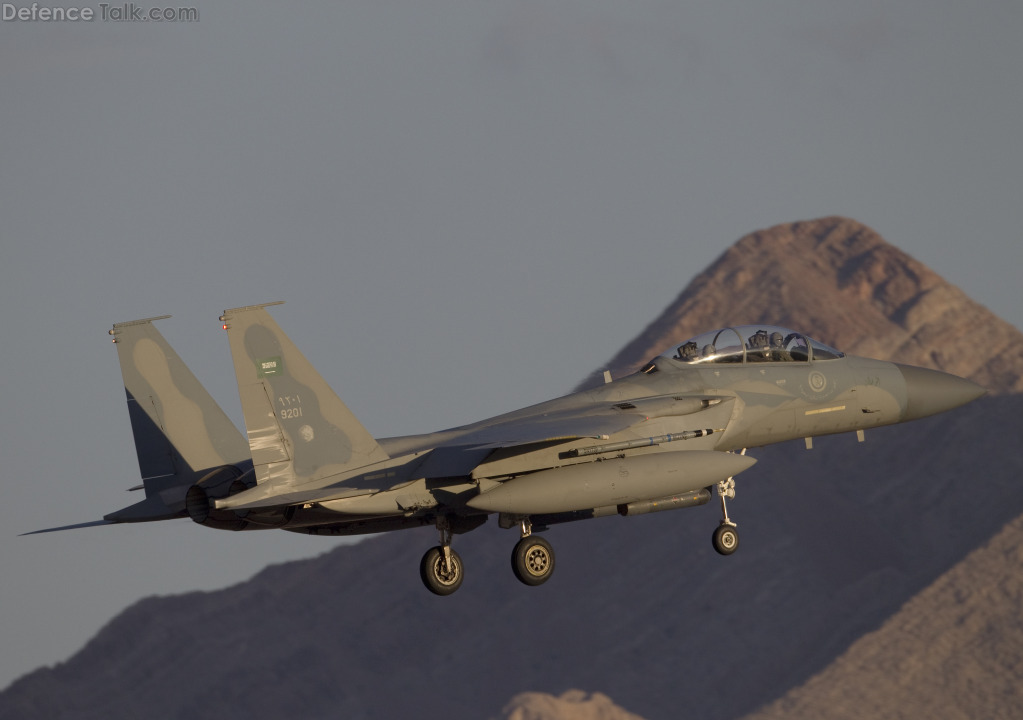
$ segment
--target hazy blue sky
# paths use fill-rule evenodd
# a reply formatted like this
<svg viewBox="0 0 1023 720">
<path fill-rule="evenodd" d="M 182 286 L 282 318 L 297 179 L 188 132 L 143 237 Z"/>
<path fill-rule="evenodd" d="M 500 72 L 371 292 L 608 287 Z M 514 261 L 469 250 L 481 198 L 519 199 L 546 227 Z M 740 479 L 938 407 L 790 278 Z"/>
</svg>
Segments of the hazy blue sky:
<svg viewBox="0 0 1023 720">
<path fill-rule="evenodd" d="M 774 2 L 359 1 L 334 3 L 201 2 L 196 23 L 0 22 L 0 399 L 2 619 L 0 623 L 0 687 L 31 668 L 63 660 L 125 606 L 145 595 L 220 587 L 246 578 L 267 563 L 318 553 L 336 543 L 284 533 L 219 533 L 182 521 L 16 537 L 37 528 L 94 520 L 139 498 L 124 491 L 139 480 L 116 355 L 105 332 L 115 322 L 171 313 L 158 327 L 237 422 L 240 414 L 228 347 L 216 318 L 227 307 L 285 299 L 272 313 L 373 434 L 392 435 L 441 429 L 564 393 L 644 327 L 694 277 L 742 234 L 774 224 L 840 213 L 866 223 L 1018 327 L 1023 323 L 1023 197 L 1023 6 L 1016 0 L 971 3 L 913 0 L 856 3 Z M 984 338 L 949 338 L 976 349 Z"/>
</svg>

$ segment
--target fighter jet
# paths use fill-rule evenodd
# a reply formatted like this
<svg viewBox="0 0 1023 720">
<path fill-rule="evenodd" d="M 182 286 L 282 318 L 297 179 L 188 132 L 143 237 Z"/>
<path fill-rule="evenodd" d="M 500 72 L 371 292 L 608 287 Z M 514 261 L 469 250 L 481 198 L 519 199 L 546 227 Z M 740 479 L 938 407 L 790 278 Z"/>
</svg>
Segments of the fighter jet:
<svg viewBox="0 0 1023 720">
<path fill-rule="evenodd" d="M 721 328 L 673 345 L 634 374 L 612 380 L 605 372 L 605 384 L 475 423 L 428 434 L 376 439 L 365 429 L 268 313 L 270 303 L 227 310 L 220 318 L 230 343 L 247 436 L 243 437 L 152 324 L 156 317 L 113 325 L 143 483 L 145 499 L 95 522 L 67 527 L 187 518 L 203 526 L 227 530 L 281 529 L 315 535 L 358 535 L 425 526 L 437 527 L 440 542 L 424 554 L 419 571 L 426 588 L 439 595 L 453 594 L 463 583 L 464 567 L 451 538 L 475 529 L 495 513 L 502 529 L 518 528 L 520 537 L 512 552 L 513 573 L 526 585 L 539 586 L 551 578 L 556 558 L 551 544 L 537 533 L 561 523 L 613 515 L 630 516 L 707 504 L 717 492 L 722 517 L 711 537 L 714 548 L 724 556 L 736 551 L 740 539 L 725 502 L 735 496 L 735 477 L 755 463 L 747 449 L 802 438 L 853 432 L 909 421 L 956 408 L 986 392 L 973 382 L 939 371 L 846 355 L 800 332 L 762 324 Z"/>
</svg>

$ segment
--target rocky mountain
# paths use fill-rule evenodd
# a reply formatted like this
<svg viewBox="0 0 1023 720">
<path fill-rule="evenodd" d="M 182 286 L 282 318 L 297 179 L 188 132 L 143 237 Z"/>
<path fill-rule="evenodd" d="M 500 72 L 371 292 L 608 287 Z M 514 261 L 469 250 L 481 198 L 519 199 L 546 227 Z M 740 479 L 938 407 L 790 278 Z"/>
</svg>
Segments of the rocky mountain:
<svg viewBox="0 0 1023 720">
<path fill-rule="evenodd" d="M 948 720 L 971 720 L 975 718 L 1017 718 L 1023 699 L 1023 515 L 1008 523 L 990 542 L 975 551 L 910 600 L 878 629 L 864 635 L 822 672 L 742 720 L 788 720 L 792 718 L 827 718 L 831 720 L 868 720 L 881 717 L 897 720 L 913 720 L 939 717 Z M 567 720 L 597 717 L 606 720 L 637 720 L 635 716 L 599 694 L 588 700 L 578 690 L 559 698 L 539 693 L 524 693 L 511 700 L 500 720 Z"/>
<path fill-rule="evenodd" d="M 547 585 L 527 589 L 512 578 L 507 559 L 518 534 L 490 523 L 455 541 L 469 572 L 462 590 L 448 598 L 432 597 L 420 586 L 418 558 L 436 540 L 431 529 L 376 536 L 308 560 L 268 567 L 249 581 L 220 591 L 147 599 L 125 610 L 69 661 L 28 674 L 0 694 L 0 719 L 179 717 L 429 718 L 568 717 L 564 710 L 583 711 L 586 696 L 566 690 L 599 691 L 639 717 L 723 720 L 751 713 L 817 677 L 844 654 L 1023 512 L 1023 460 L 1004 440 L 1022 425 L 1023 336 L 865 228 L 848 220 L 833 218 L 766 230 L 742 239 L 692 283 L 669 309 L 611 362 L 618 375 L 680 338 L 729 323 L 762 321 L 796 327 L 844 350 L 946 368 L 985 383 L 997 393 L 946 415 L 868 433 L 864 444 L 849 435 L 819 439 L 811 452 L 794 443 L 755 450 L 759 464 L 739 478 L 737 499 L 728 505 L 743 534 L 742 550 L 727 559 L 715 554 L 708 540 L 720 517 L 714 504 L 700 509 L 562 525 L 545 533 L 558 552 L 558 572 Z M 1002 666 L 1019 668 L 1012 648 L 977 637 L 961 651 L 979 659 L 999 651 Z M 963 597 L 953 594 L 925 612 L 953 622 Z M 1010 569 L 995 562 L 985 576 L 996 582 Z M 550 695 L 558 704 L 533 694 L 525 704 L 511 699 L 526 691 Z M 600 713 L 613 707 L 594 695 L 590 703 Z M 979 345 L 994 353 L 970 357 Z M 759 284 L 773 276 L 774 290 Z"/>
<path fill-rule="evenodd" d="M 649 326 L 612 358 L 608 365 L 616 377 L 631 372 L 673 343 L 713 328 L 761 322 L 801 329 L 825 343 L 856 354 L 942 370 L 971 379 L 995 393 L 1023 391 L 1023 334 L 916 260 L 889 244 L 870 228 L 847 218 L 830 217 L 768 228 L 742 237 L 690 284 Z M 587 382 L 599 382 L 599 372 Z"/>
<path fill-rule="evenodd" d="M 1023 520 L 1017 517 L 983 547 L 974 552 L 909 602 L 880 628 L 858 640 L 830 666 L 803 685 L 744 720 L 773 720 L 783 718 L 821 718 L 857 720 L 882 717 L 895 719 L 942 718 L 949 720 L 980 718 L 1017 718 L 1023 704 Z"/>
<path fill-rule="evenodd" d="M 523 693 L 516 696 L 506 705 L 501 714 L 501 720 L 643 720 L 643 719 L 617 706 L 606 696 L 596 692 L 590 696 L 580 690 L 570 690 L 557 697 L 543 693 Z"/>
</svg>

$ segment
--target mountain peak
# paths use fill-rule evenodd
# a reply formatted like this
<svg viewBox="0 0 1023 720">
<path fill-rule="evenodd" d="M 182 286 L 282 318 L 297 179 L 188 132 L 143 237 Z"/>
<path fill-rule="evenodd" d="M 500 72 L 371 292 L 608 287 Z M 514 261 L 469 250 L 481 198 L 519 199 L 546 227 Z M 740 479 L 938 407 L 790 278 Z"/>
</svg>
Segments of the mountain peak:
<svg viewBox="0 0 1023 720">
<path fill-rule="evenodd" d="M 867 226 L 847 218 L 830 217 L 775 226 L 743 236 L 688 285 L 663 313 L 610 361 L 609 366 L 615 376 L 630 372 L 668 345 L 707 330 L 722 326 L 763 323 L 790 327 L 850 353 L 943 370 L 970 379 L 996 393 L 1023 391 L 1023 333 L 990 312 L 922 263 L 895 247 Z"/>
<path fill-rule="evenodd" d="M 505 707 L 502 713 L 503 720 L 643 720 L 640 716 L 632 714 L 616 705 L 605 695 L 597 693 L 588 696 L 585 692 L 578 690 L 568 690 L 559 697 L 544 693 L 533 692 L 519 693 Z"/>
<path fill-rule="evenodd" d="M 793 454 L 791 445 L 759 449 L 756 480 L 744 481 L 736 509 L 750 539 L 738 555 L 723 561 L 707 542 L 716 508 L 567 524 L 552 530 L 560 563 L 555 579 L 539 588 L 523 589 L 508 570 L 509 531 L 489 523 L 457 543 L 470 575 L 453 598 L 427 597 L 415 569 L 420 553 L 437 539 L 432 527 L 386 534 L 309 559 L 271 566 L 244 583 L 222 590 L 143 600 L 116 617 L 72 659 L 25 676 L 0 693 L 0 718 L 134 718 L 142 715 L 242 717 L 473 717 L 526 689 L 598 688 L 608 696 L 573 691 L 559 696 L 518 695 L 504 710 L 507 720 L 549 716 L 610 719 L 631 711 L 646 717 L 696 717 L 719 720 L 744 716 L 825 670 L 850 644 L 878 625 L 1023 510 L 1023 456 L 1006 449 L 1004 437 L 1019 428 L 1023 396 L 1007 394 L 872 436 L 866 444 L 830 437 L 826 452 Z M 703 274 L 620 357 L 639 363 L 671 340 L 720 325 L 762 319 L 795 326 L 851 351 L 863 353 L 868 342 L 911 355 L 912 338 L 943 322 L 955 327 L 956 345 L 1004 333 L 1019 363 L 1019 334 L 859 224 L 840 218 L 764 230 L 740 240 Z M 1019 705 L 1017 696 L 993 695 L 990 702 L 1010 717 Z M 967 643 L 979 656 L 975 668 L 991 662 L 986 646 Z M 1008 642 L 1003 668 L 1018 660 Z M 911 670 L 912 657 L 893 668 Z"/>
</svg>

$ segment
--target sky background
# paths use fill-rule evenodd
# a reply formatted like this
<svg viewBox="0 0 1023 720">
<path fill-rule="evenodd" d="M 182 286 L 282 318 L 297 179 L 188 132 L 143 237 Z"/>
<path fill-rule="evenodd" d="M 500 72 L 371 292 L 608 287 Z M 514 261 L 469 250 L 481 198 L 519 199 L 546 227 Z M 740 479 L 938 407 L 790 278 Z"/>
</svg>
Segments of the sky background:
<svg viewBox="0 0 1023 720">
<path fill-rule="evenodd" d="M 157 326 L 238 425 L 242 422 L 228 346 L 216 318 L 225 308 L 284 299 L 271 313 L 374 435 L 387 436 L 439 430 L 563 394 L 645 327 L 689 282 L 741 235 L 775 224 L 838 214 L 864 222 L 1017 327 L 1023 326 L 1023 140 L 1023 4 L 1013 0 L 973 3 L 913 0 L 823 3 L 806 0 L 703 2 L 357 0 L 337 3 L 200 2 L 195 23 L 132 23 L 94 22 L 0 22 L 0 528 L 0 686 L 41 665 L 63 661 L 127 605 L 144 596 L 218 588 L 246 579 L 267 564 L 329 551 L 338 541 L 273 531 L 235 534 L 200 528 L 188 520 L 17 537 L 32 530 L 92 520 L 141 499 L 124 491 L 140 481 L 115 351 L 106 332 L 113 323 L 169 313 Z"/>
</svg>

